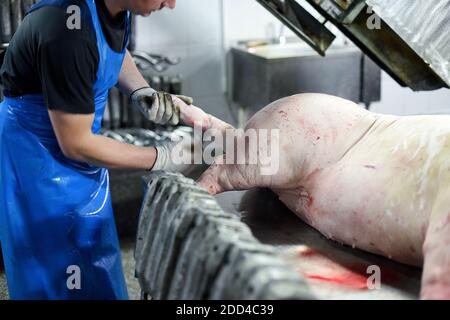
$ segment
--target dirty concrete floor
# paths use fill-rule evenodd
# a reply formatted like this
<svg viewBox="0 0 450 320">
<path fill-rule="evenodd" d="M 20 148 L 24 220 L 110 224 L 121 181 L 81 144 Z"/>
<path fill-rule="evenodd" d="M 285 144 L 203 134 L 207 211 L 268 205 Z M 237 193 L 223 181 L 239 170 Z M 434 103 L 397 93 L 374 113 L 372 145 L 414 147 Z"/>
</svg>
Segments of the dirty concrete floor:
<svg viewBox="0 0 450 320">
<path fill-rule="evenodd" d="M 4 273 L 2 272 L 0 272 L 0 300 L 6 300 L 8 299 L 8 295 L 6 281 L 6 277 Z"/>
<path fill-rule="evenodd" d="M 134 256 L 133 258 L 134 250 L 134 241 L 126 239 L 121 241 L 121 247 L 122 261 L 127 284 L 128 288 L 129 296 L 130 300 L 139 300 L 140 296 L 140 288 L 137 280 L 134 276 Z M 0 300 L 6 300 L 9 298 L 8 295 L 6 281 L 6 277 L 4 273 L 0 271 Z"/>
<path fill-rule="evenodd" d="M 140 287 L 138 282 L 134 275 L 135 275 L 135 271 L 134 248 L 134 240 L 121 240 L 121 246 L 122 262 L 124 270 L 130 300 L 140 300 Z"/>
</svg>

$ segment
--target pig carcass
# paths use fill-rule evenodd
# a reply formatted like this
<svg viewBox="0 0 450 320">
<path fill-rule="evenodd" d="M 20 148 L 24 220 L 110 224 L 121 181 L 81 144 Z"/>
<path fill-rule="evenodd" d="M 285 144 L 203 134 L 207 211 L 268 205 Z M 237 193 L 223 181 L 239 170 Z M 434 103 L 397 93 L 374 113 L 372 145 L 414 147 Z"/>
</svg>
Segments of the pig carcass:
<svg viewBox="0 0 450 320">
<path fill-rule="evenodd" d="M 301 94 L 282 99 L 269 105 L 258 113 L 247 123 L 245 130 L 279 129 L 279 137 L 273 142 L 268 134 L 267 148 L 276 143 L 279 151 L 279 164 L 276 174 L 261 174 L 260 163 L 224 164 L 229 154 L 218 157 L 215 162 L 202 176 L 198 182 L 212 194 L 233 190 L 244 190 L 257 187 L 271 188 L 282 202 L 304 221 L 330 239 L 377 254 L 382 255 L 399 262 L 424 267 L 421 298 L 450 299 L 450 116 L 411 116 L 403 117 L 370 113 L 352 102 L 331 96 L 318 94 Z M 208 115 L 206 123 L 216 129 L 224 131 L 230 126 Z M 251 152 L 262 153 L 261 146 Z"/>
</svg>

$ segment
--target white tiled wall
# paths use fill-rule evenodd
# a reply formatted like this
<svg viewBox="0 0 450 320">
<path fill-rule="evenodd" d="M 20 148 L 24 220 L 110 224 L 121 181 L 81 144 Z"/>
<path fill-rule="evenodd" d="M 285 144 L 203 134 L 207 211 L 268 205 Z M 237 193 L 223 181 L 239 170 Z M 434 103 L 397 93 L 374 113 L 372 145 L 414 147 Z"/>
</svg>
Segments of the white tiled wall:
<svg viewBox="0 0 450 320">
<path fill-rule="evenodd" d="M 437 114 L 441 113 L 450 114 L 450 89 L 444 89 L 428 92 L 414 92 L 408 88 L 404 88 L 397 84 L 390 76 L 383 72 L 382 79 L 382 97 L 381 101 L 372 105 L 371 110 L 375 112 L 402 115 L 425 114 Z"/>
<path fill-rule="evenodd" d="M 232 122 L 237 116 L 234 110 L 230 111 L 229 104 L 226 98 L 226 52 L 231 45 L 239 40 L 257 39 L 278 36 L 281 24 L 254 0 L 178 0 L 176 10 L 164 10 L 154 14 L 148 18 L 138 18 L 138 32 L 137 45 L 138 49 L 181 57 L 183 62 L 171 70 L 171 74 L 181 73 L 184 77 L 184 93 L 194 97 L 197 105 L 203 107 L 206 111 L 222 118 L 226 121 Z M 407 88 L 402 88 L 386 74 L 382 76 L 382 101 L 372 105 L 372 110 L 376 112 L 402 115 L 407 114 L 436 113 L 443 112 L 450 113 L 450 90 L 445 89 L 433 92 L 415 93 Z M 343 37 L 339 36 L 337 41 L 343 41 Z"/>
<path fill-rule="evenodd" d="M 282 24 L 265 9 L 254 0 L 223 0 L 224 37 L 227 47 L 240 40 L 273 38 L 278 35 Z"/>
</svg>

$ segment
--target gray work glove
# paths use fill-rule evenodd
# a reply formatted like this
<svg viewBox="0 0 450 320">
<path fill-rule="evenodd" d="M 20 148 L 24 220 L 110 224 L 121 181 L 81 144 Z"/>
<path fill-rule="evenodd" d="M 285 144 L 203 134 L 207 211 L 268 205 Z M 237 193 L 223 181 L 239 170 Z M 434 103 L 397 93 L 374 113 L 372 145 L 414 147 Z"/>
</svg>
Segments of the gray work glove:
<svg viewBox="0 0 450 320">
<path fill-rule="evenodd" d="M 194 148 L 194 140 L 188 137 L 184 137 L 176 141 L 172 141 L 169 143 L 162 146 L 156 146 L 157 156 L 155 164 L 151 170 L 154 171 L 162 171 L 177 172 L 185 174 L 188 174 L 193 167 L 194 161 L 194 152 L 200 153 L 200 157 L 202 152 L 201 144 Z"/>
<path fill-rule="evenodd" d="M 130 97 L 131 104 L 139 110 L 145 117 L 147 119 L 157 124 L 166 124 L 177 125 L 180 121 L 180 109 L 174 102 L 171 94 L 164 92 L 158 92 L 149 87 L 136 90 L 132 93 Z M 192 98 L 180 95 L 175 95 L 180 99 L 187 104 L 190 105 L 194 102 Z"/>
</svg>

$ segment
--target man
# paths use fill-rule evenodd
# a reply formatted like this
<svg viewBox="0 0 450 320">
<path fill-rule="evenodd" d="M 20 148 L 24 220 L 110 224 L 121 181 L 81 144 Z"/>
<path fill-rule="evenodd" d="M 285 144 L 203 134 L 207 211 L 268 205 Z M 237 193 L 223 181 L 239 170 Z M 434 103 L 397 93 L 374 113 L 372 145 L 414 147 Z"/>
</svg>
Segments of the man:
<svg viewBox="0 0 450 320">
<path fill-rule="evenodd" d="M 178 171 L 183 171 L 186 166 L 174 164 L 169 153 L 176 145 L 154 148 L 144 148 L 123 144 L 105 137 L 98 135 L 109 89 L 117 85 L 123 93 L 129 95 L 133 106 L 139 108 L 154 122 L 176 124 L 180 121 L 179 100 L 166 93 L 155 92 L 142 77 L 127 50 L 130 26 L 130 13 L 146 16 L 157 10 L 175 7 L 176 0 L 42 0 L 32 7 L 10 43 L 0 74 L 5 99 L 0 107 L 0 232 L 10 295 L 11 299 L 128 299 L 121 263 L 119 245 L 112 213 L 107 168 L 119 168 Z M 70 19 L 78 18 L 73 14 L 79 14 L 81 23 L 79 27 L 71 27 Z M 187 97 L 180 98 L 191 104 Z"/>
</svg>

